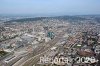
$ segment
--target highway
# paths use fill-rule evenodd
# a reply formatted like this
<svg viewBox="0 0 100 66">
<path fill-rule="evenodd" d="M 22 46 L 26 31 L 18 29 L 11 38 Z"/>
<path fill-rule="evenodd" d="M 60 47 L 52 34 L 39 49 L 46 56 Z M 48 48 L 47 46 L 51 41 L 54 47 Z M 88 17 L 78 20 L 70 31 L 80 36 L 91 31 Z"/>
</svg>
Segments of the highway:
<svg viewBox="0 0 100 66">
<path fill-rule="evenodd" d="M 22 58 L 14 64 L 11 66 L 32 66 L 38 62 L 41 56 L 47 52 L 49 49 L 50 51 L 50 48 L 54 46 L 62 37 L 66 32 L 67 31 L 64 31 L 62 32 L 56 37 L 50 41 L 44 44 L 42 45 L 44 46 L 39 47 L 34 50 L 32 54 L 28 54 L 24 57 Z"/>
</svg>

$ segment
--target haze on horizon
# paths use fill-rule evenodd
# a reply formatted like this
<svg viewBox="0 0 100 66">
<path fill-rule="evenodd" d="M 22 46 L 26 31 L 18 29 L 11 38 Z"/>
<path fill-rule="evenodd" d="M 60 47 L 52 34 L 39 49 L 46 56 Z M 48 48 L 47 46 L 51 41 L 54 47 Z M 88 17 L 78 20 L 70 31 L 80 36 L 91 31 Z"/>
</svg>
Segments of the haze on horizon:
<svg viewBox="0 0 100 66">
<path fill-rule="evenodd" d="M 9 14 L 17 14 L 28 15 L 26 14 L 33 15 L 81 15 L 96 14 L 100 14 L 100 0 L 0 0 L 0 14 L 6 14 L 4 15 Z"/>
</svg>

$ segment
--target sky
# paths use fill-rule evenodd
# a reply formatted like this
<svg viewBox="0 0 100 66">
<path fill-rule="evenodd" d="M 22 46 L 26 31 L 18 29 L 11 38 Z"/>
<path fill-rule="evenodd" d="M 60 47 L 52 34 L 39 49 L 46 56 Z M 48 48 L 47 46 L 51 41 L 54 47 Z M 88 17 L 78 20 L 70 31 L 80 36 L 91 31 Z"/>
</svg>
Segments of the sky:
<svg viewBox="0 0 100 66">
<path fill-rule="evenodd" d="M 96 14 L 100 14 L 100 0 L 0 0 L 0 14 L 17 14 L 28 15 L 26 14 L 35 15 L 81 15 Z"/>
</svg>

